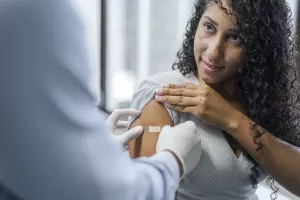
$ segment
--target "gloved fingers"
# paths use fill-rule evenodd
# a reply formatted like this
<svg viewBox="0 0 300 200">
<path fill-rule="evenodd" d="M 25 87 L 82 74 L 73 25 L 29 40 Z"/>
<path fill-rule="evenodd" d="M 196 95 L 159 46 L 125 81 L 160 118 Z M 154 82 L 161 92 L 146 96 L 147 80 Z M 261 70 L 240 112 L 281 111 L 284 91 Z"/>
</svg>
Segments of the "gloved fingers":
<svg viewBox="0 0 300 200">
<path fill-rule="evenodd" d="M 116 129 L 119 129 L 128 128 L 129 124 L 129 122 L 127 121 L 118 121 L 116 125 Z"/>
<path fill-rule="evenodd" d="M 166 129 L 170 129 L 172 127 L 170 125 L 166 125 L 162 127 L 164 128 L 161 129 L 161 132 Z"/>
<path fill-rule="evenodd" d="M 107 126 L 108 126 L 111 131 L 114 131 L 115 127 L 117 123 L 121 117 L 126 117 L 131 116 L 135 117 L 140 115 L 140 111 L 133 109 L 115 109 L 112 113 L 108 118 L 106 121 Z"/>
<path fill-rule="evenodd" d="M 164 126 L 163 126 L 160 133 L 158 137 L 158 141 L 156 145 L 156 151 L 157 153 L 161 151 L 161 142 L 159 141 L 163 140 L 168 137 L 168 130 L 172 128 L 171 127 L 170 125 L 166 125 Z"/>
<path fill-rule="evenodd" d="M 143 128 L 142 126 L 138 126 L 134 128 L 133 128 L 122 134 L 118 136 L 117 136 L 120 143 L 124 145 L 125 146 L 132 140 L 134 139 L 143 133 Z"/>
<path fill-rule="evenodd" d="M 139 116 L 141 112 L 137 110 L 133 109 L 123 109 L 124 111 L 122 114 L 122 116 L 126 117 L 131 116 L 131 117 L 135 117 Z"/>
<path fill-rule="evenodd" d="M 186 121 L 182 123 L 181 123 L 175 126 L 179 126 L 177 127 L 182 126 L 183 126 L 187 128 L 188 129 L 196 129 L 196 126 L 194 122 L 192 121 Z"/>
</svg>

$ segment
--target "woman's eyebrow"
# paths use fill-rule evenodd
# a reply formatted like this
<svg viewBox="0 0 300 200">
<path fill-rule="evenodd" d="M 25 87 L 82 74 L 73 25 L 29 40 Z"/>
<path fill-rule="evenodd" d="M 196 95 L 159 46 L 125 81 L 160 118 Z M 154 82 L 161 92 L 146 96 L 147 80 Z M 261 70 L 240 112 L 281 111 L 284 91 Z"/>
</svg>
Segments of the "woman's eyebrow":
<svg viewBox="0 0 300 200">
<path fill-rule="evenodd" d="M 205 18 L 215 25 L 216 26 L 218 26 L 218 23 L 208 16 L 203 16 L 203 18 Z"/>
<path fill-rule="evenodd" d="M 234 28 L 230 28 L 226 31 L 228 32 L 233 33 L 239 33 L 240 32 L 238 27 L 232 27 Z M 210 17 L 208 16 L 204 16 L 202 17 L 208 20 L 216 26 L 218 26 L 218 23 Z"/>
</svg>

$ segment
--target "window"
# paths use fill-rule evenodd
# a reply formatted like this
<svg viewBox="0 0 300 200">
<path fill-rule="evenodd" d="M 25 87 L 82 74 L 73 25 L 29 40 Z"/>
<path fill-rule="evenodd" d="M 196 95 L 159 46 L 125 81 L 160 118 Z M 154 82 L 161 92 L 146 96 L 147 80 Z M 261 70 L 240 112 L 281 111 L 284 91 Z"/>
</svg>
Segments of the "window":
<svg viewBox="0 0 300 200">
<path fill-rule="evenodd" d="M 192 0 L 112 0 L 106 1 L 106 28 L 105 32 L 106 36 L 106 50 L 104 55 L 106 60 L 105 67 L 105 87 L 104 87 L 106 98 L 106 110 L 111 110 L 117 108 L 130 107 L 132 95 L 141 81 L 150 75 L 163 71 L 171 70 L 172 65 L 176 58 L 176 54 L 181 44 L 187 21 L 191 13 L 192 4 Z"/>
</svg>

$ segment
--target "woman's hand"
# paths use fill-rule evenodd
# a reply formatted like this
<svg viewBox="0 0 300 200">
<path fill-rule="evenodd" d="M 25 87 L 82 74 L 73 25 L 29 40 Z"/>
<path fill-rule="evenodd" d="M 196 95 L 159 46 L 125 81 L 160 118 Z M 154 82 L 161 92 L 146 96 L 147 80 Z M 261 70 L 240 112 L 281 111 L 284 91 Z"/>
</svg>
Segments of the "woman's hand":
<svg viewBox="0 0 300 200">
<path fill-rule="evenodd" d="M 168 108 L 181 112 L 191 113 L 197 117 L 205 123 L 214 127 L 228 132 L 237 125 L 237 122 L 241 113 L 235 109 L 219 94 L 212 88 L 208 85 L 204 84 L 196 85 L 190 82 L 185 83 L 187 84 L 182 85 L 168 84 L 164 84 L 163 88 L 156 90 L 156 100 L 159 102 L 165 103 Z"/>
</svg>

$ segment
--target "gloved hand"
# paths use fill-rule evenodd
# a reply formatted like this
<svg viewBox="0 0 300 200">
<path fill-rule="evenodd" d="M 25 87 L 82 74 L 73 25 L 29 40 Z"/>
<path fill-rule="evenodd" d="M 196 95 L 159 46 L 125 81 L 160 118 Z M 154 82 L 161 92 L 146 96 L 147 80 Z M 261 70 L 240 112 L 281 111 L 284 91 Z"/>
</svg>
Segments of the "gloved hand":
<svg viewBox="0 0 300 200">
<path fill-rule="evenodd" d="M 186 122 L 182 123 L 173 127 L 167 126 L 163 127 L 162 131 L 160 133 L 157 144 L 156 148 L 156 152 L 158 153 L 165 150 L 169 151 L 176 155 L 178 159 L 181 163 L 183 168 L 183 172 L 182 177 L 184 176 L 194 169 L 197 165 L 199 163 L 202 151 L 201 148 L 201 144 L 200 133 L 196 127 L 195 123 L 191 121 Z"/>
<path fill-rule="evenodd" d="M 116 131 L 122 129 L 127 130 L 129 124 L 128 121 L 119 121 L 121 117 L 126 117 L 131 116 L 135 117 L 140 115 L 140 111 L 139 111 L 132 109 L 115 109 L 105 122 L 109 129 L 113 134 L 114 138 L 124 147 L 126 147 L 129 142 L 137 137 L 142 134 L 143 130 L 143 126 L 138 126 L 129 130 L 130 131 L 125 131 L 120 134 L 115 134 Z"/>
</svg>

